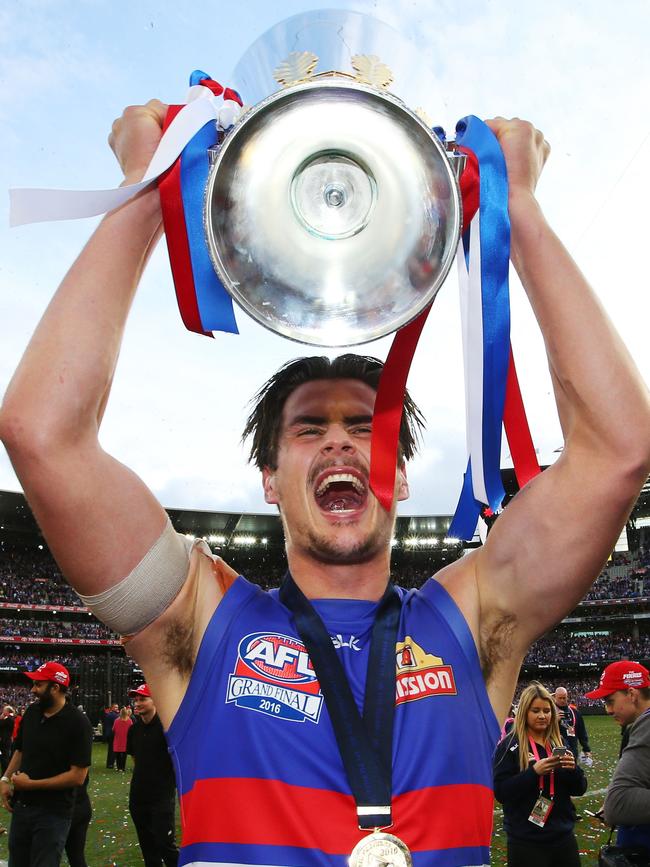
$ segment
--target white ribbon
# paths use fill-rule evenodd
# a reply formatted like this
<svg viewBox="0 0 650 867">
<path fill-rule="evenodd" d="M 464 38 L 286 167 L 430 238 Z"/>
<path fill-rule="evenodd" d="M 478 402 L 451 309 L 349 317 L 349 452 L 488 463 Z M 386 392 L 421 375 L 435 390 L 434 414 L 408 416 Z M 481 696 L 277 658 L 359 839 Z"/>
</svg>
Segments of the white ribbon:
<svg viewBox="0 0 650 867">
<path fill-rule="evenodd" d="M 26 188 L 14 188 L 9 190 L 10 200 L 10 227 L 38 222 L 75 219 L 99 215 L 122 205 L 154 181 L 172 165 L 190 140 L 209 121 L 221 121 L 221 127 L 227 127 L 233 124 L 231 100 L 224 101 L 214 96 L 210 89 L 201 85 L 195 85 L 189 89 L 186 106 L 176 116 L 162 137 L 141 182 L 112 189 L 94 190 L 69 190 Z"/>
<path fill-rule="evenodd" d="M 481 279 L 480 216 L 478 210 L 470 225 L 469 263 L 466 263 L 464 248 L 462 240 L 459 244 L 457 255 L 459 281 L 465 386 L 466 424 L 467 451 L 471 462 L 473 490 L 475 499 L 485 504 L 489 504 L 483 470 L 483 333 Z"/>
</svg>

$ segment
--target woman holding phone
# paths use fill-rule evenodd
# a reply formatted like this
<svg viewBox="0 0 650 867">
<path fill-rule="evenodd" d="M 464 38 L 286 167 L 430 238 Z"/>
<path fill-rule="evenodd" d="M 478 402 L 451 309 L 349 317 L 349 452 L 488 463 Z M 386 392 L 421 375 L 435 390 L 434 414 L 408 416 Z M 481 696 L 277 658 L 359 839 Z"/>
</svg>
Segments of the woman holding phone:
<svg viewBox="0 0 650 867">
<path fill-rule="evenodd" d="M 502 805 L 508 848 L 508 867 L 580 867 L 580 857 L 574 831 L 576 813 L 570 798 L 586 791 L 587 781 L 581 769 L 577 767 L 573 755 L 560 734 L 557 711 L 552 696 L 541 684 L 533 682 L 523 691 L 516 711 L 513 729 L 498 745 L 494 757 L 494 795 Z"/>
</svg>

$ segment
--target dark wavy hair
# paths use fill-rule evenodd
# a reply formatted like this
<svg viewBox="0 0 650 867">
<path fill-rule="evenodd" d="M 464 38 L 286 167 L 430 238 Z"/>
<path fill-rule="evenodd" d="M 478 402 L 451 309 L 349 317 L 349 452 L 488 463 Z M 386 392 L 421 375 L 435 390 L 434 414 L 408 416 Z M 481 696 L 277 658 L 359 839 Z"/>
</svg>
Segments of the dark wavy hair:
<svg viewBox="0 0 650 867">
<path fill-rule="evenodd" d="M 280 433 L 282 413 L 287 399 L 296 388 L 308 382 L 320 380 L 354 379 L 362 381 L 376 391 L 384 364 L 376 358 L 348 353 L 331 360 L 325 356 L 302 357 L 289 362 L 279 369 L 259 390 L 251 401 L 252 409 L 248 417 L 242 436 L 242 442 L 252 438 L 249 459 L 260 469 L 267 467 L 275 469 L 277 465 L 278 438 Z M 400 458 L 408 460 L 416 454 L 425 419 L 406 389 L 399 436 Z"/>
</svg>

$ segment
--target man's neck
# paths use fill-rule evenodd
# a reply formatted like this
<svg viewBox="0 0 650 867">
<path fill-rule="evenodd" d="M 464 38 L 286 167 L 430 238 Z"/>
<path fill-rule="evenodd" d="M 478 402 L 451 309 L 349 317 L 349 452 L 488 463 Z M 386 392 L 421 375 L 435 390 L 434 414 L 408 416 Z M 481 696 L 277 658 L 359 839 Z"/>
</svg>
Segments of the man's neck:
<svg viewBox="0 0 650 867">
<path fill-rule="evenodd" d="M 633 722 L 634 723 L 645 713 L 650 710 L 650 701 L 640 701 L 638 705 L 638 713 Z"/>
<path fill-rule="evenodd" d="M 287 551 L 289 569 L 294 580 L 308 599 L 351 599 L 377 601 L 383 596 L 390 576 L 390 559 L 389 555 L 374 558 L 370 561 L 357 564 L 334 564 L 321 562 L 299 552 Z"/>
<path fill-rule="evenodd" d="M 156 713 L 156 710 L 146 713 L 140 714 L 140 718 L 144 724 L 149 724 L 153 719 Z"/>
<path fill-rule="evenodd" d="M 53 704 L 46 710 L 42 712 L 45 717 L 50 717 L 55 715 L 63 708 L 66 703 L 65 695 L 57 695 L 55 698 Z"/>
</svg>

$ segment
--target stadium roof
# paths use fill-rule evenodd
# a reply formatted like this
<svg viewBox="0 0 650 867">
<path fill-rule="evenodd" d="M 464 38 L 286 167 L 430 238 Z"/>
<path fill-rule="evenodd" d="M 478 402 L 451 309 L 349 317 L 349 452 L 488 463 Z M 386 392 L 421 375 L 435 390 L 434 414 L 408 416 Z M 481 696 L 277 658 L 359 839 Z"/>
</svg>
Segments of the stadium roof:
<svg viewBox="0 0 650 867">
<path fill-rule="evenodd" d="M 216 512 L 186 509 L 167 508 L 167 511 L 174 526 L 178 532 L 209 538 L 217 536 L 219 545 L 228 546 L 232 543 L 248 538 L 265 539 L 268 545 L 283 545 L 283 534 L 279 515 L 232 512 Z M 43 544 L 43 537 L 23 494 L 15 492 L 0 491 L 0 543 L 4 540 L 25 544 Z M 440 543 L 445 539 L 451 519 L 450 515 L 398 516 L 395 537 L 400 540 L 424 538 L 437 538 Z M 632 512 L 632 520 L 650 519 L 650 479 L 645 485 Z M 502 470 L 507 503 L 518 490 L 514 470 Z"/>
<path fill-rule="evenodd" d="M 269 545 L 284 543 L 281 521 L 279 515 L 232 512 L 215 512 L 196 510 L 168 508 L 167 510 L 173 525 L 178 532 L 207 538 L 218 537 L 219 543 L 226 546 L 240 538 L 254 537 L 267 539 Z M 35 519 L 22 493 L 0 491 L 0 538 L 23 543 L 43 543 L 43 538 Z M 452 516 L 416 516 L 397 518 L 396 538 L 412 538 L 418 536 L 430 536 L 445 537 Z"/>
</svg>

